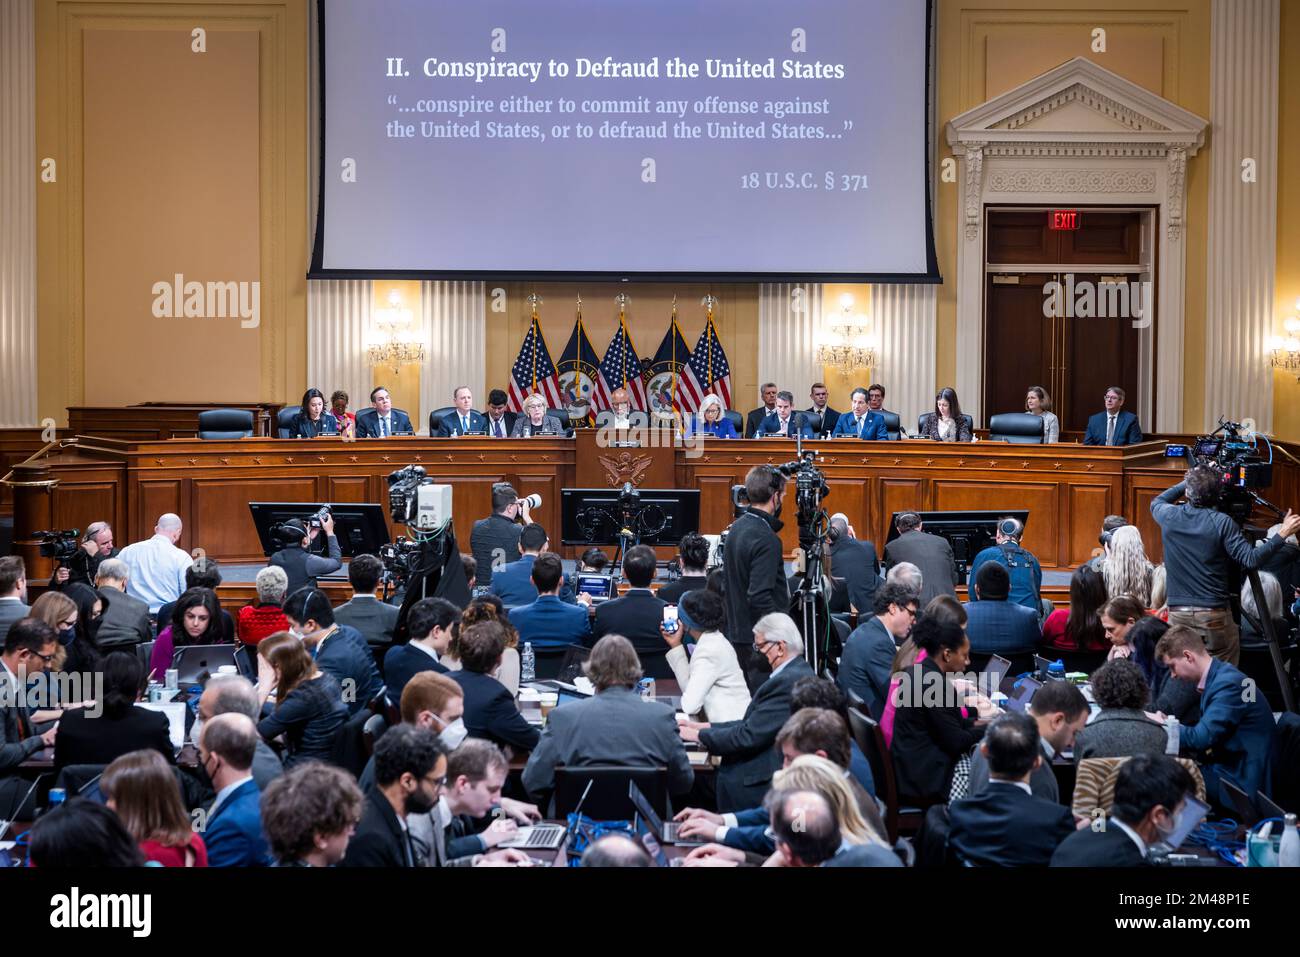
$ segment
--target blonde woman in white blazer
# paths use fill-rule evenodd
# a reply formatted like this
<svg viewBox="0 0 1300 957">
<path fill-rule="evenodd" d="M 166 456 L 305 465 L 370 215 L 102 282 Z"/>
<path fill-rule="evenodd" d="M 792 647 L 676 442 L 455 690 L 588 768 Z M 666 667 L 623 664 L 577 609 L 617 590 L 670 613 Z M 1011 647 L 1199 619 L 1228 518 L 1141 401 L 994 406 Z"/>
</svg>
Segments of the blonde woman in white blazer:
<svg viewBox="0 0 1300 957">
<path fill-rule="evenodd" d="M 725 606 L 720 596 L 706 588 L 685 593 L 678 607 L 679 626 L 675 632 L 660 631 L 669 648 L 666 658 L 682 690 L 680 710 L 692 716 L 703 712 L 712 723 L 741 720 L 750 704 L 750 693 L 734 649 L 721 630 L 725 624 Z M 688 661 L 685 644 L 686 637 L 694 637 L 694 650 Z"/>
</svg>

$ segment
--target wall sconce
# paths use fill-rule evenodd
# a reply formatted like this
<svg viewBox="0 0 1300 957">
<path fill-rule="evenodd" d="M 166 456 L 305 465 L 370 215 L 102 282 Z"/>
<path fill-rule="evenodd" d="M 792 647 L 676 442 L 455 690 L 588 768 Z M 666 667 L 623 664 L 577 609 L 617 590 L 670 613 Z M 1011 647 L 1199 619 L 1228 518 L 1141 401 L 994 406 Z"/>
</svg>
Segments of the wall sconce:
<svg viewBox="0 0 1300 957">
<path fill-rule="evenodd" d="M 839 299 L 840 310 L 819 338 L 817 358 L 822 365 L 833 367 L 843 376 L 847 377 L 859 369 L 872 369 L 876 362 L 875 341 L 870 332 L 870 321 L 867 316 L 853 312 L 854 297 L 846 292 Z"/>
<path fill-rule="evenodd" d="M 425 350 L 423 343 L 416 341 L 412 329 L 413 312 L 403 306 L 400 292 L 394 288 L 389 294 L 387 307 L 375 310 L 372 316 L 374 327 L 366 352 L 367 363 L 371 366 L 389 366 L 396 375 L 401 365 L 424 362 Z"/>
</svg>

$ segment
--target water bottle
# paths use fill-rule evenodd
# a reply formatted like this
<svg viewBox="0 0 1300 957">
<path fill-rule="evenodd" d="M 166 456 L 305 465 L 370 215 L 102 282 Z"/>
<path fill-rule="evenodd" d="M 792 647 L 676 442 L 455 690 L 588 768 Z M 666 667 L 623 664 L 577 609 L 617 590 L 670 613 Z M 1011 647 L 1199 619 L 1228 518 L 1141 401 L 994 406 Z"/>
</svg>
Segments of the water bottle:
<svg viewBox="0 0 1300 957">
<path fill-rule="evenodd" d="M 1167 734 L 1167 742 L 1166 753 L 1175 757 L 1179 754 L 1180 748 L 1180 722 L 1175 716 L 1167 716 L 1165 723 L 1165 727 Z"/>
<path fill-rule="evenodd" d="M 52 810 L 56 807 L 63 804 L 66 799 L 66 790 L 62 788 L 51 788 L 48 794 L 48 810 Z"/>
<path fill-rule="evenodd" d="M 1047 672 L 1047 678 L 1051 680 L 1059 680 L 1064 681 L 1066 676 L 1065 667 L 1062 660 L 1056 660 L 1049 664 Z"/>
<path fill-rule="evenodd" d="M 526 683 L 533 682 L 536 676 L 535 671 L 535 653 L 530 642 L 525 642 L 523 650 L 521 654 L 521 672 L 520 679 L 521 683 Z"/>
<path fill-rule="evenodd" d="M 1300 831 L 1297 831 L 1297 815 L 1289 812 L 1285 817 L 1285 823 L 1278 856 L 1278 867 L 1300 867 Z"/>
</svg>

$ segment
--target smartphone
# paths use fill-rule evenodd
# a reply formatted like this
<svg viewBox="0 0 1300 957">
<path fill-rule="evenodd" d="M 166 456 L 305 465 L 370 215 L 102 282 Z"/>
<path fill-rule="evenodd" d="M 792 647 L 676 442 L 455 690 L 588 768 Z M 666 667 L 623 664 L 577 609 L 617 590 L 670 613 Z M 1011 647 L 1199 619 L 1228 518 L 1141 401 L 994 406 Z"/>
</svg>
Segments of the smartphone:
<svg viewBox="0 0 1300 957">
<path fill-rule="evenodd" d="M 678 629 L 678 623 L 677 610 L 676 606 L 669 604 L 663 610 L 663 630 L 674 634 Z"/>
</svg>

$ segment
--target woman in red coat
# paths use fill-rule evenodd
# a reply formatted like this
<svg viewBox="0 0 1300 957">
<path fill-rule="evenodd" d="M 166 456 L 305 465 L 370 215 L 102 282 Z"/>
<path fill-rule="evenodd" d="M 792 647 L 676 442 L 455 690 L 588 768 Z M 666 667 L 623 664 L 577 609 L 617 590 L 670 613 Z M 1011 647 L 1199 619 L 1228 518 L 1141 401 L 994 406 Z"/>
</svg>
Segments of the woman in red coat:
<svg viewBox="0 0 1300 957">
<path fill-rule="evenodd" d="M 256 577 L 257 601 L 239 609 L 237 626 L 238 640 L 245 645 L 255 646 L 264 638 L 277 632 L 289 630 L 289 624 L 281 608 L 288 585 L 287 574 L 279 566 L 269 566 L 260 570 Z"/>
</svg>

